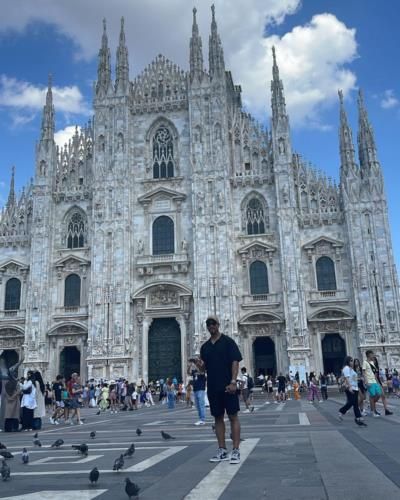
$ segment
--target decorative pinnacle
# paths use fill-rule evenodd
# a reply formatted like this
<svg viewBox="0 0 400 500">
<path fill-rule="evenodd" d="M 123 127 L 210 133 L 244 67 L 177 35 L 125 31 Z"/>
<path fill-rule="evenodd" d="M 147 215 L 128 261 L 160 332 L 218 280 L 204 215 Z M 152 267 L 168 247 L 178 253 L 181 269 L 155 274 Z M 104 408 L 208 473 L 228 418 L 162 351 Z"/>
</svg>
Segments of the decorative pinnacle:
<svg viewBox="0 0 400 500">
<path fill-rule="evenodd" d="M 341 107 L 343 104 L 343 93 L 341 89 L 340 90 L 339 88 L 338 93 L 340 103 Z"/>
<path fill-rule="evenodd" d="M 9 208 L 15 204 L 15 166 L 12 166 L 12 171 L 10 183 L 10 188 L 6 207 Z"/>
<path fill-rule="evenodd" d="M 106 18 L 103 18 L 103 33 L 106 34 Z"/>
</svg>

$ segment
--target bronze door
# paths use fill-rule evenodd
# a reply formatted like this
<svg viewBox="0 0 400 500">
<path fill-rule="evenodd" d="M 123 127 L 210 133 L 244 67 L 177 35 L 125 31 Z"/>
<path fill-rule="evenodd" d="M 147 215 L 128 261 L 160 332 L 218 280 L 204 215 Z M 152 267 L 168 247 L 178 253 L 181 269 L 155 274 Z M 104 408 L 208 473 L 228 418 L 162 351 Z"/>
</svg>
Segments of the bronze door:
<svg viewBox="0 0 400 500">
<path fill-rule="evenodd" d="M 168 377 L 175 377 L 180 381 L 182 376 L 181 369 L 181 336 L 180 327 L 175 318 L 160 318 L 154 319 L 149 330 L 148 341 L 148 358 L 149 362 L 148 373 L 148 381 L 155 381 L 161 378 L 165 380 Z"/>
</svg>

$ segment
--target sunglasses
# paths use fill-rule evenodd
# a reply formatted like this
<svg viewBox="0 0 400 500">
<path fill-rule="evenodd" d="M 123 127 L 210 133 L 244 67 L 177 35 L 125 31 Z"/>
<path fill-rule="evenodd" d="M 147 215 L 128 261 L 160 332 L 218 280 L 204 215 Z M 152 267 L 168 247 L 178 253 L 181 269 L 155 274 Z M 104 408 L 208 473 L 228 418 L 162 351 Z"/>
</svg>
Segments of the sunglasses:
<svg viewBox="0 0 400 500">
<path fill-rule="evenodd" d="M 218 324 L 213 320 L 209 320 L 211 321 L 206 321 L 206 326 L 215 326 Z"/>
</svg>

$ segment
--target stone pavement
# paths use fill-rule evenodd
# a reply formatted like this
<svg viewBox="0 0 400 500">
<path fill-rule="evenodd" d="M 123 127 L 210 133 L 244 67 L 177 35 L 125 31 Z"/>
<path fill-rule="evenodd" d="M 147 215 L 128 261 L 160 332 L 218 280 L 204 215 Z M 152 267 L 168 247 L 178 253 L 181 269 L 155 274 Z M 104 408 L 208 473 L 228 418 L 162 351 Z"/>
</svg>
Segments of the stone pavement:
<svg viewBox="0 0 400 500">
<path fill-rule="evenodd" d="M 305 499 L 375 500 L 383 497 L 387 500 L 400 499 L 400 400 L 389 401 L 396 415 L 378 419 L 366 418 L 368 428 L 358 428 L 349 413 L 342 424 L 335 417 L 344 397 L 335 392 L 327 402 L 310 404 L 306 401 L 289 401 L 284 404 L 266 404 L 262 394 L 255 397 L 255 412 L 248 414 L 241 413 L 243 443 L 241 447 L 242 460 L 240 466 L 227 463 L 213 464 L 208 461 L 216 449 L 216 440 L 211 428 L 211 417 L 205 427 L 194 427 L 197 413 L 180 404 L 171 412 L 163 405 L 132 412 L 95 416 L 95 409 L 82 410 L 87 422 L 82 426 L 51 426 L 47 424 L 40 434 L 43 447 L 35 450 L 31 433 L 0 434 L 0 439 L 16 456 L 9 461 L 12 475 L 10 482 L 0 482 L 0 498 L 30 500 L 125 499 L 124 478 L 129 477 L 141 486 L 140 500 L 188 500 L 277 499 L 282 500 Z M 114 461 L 132 442 L 136 443 L 136 451 L 132 459 L 126 459 L 124 470 L 120 472 L 111 471 Z M 80 457 L 70 446 L 87 441 L 90 454 L 85 458 Z M 95 465 L 100 469 L 100 479 L 96 487 L 89 486 L 88 473 Z M 22 465 L 20 451 L 25 445 L 30 454 L 30 465 Z M 60 437 L 66 442 L 60 449 L 50 449 L 51 442 Z M 161 438 L 160 429 L 170 433 L 177 439 L 166 442 Z M 139 439 L 134 432 L 139 425 L 144 433 Z M 90 430 L 96 430 L 97 434 L 94 440 L 89 439 Z M 232 442 L 228 439 L 228 449 Z"/>
</svg>

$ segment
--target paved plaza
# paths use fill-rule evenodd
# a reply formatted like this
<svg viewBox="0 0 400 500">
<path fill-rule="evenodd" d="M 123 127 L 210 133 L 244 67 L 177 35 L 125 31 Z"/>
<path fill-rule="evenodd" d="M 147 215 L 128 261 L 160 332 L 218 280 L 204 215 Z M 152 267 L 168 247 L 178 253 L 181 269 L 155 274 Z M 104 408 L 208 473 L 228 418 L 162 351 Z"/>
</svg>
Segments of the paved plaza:
<svg viewBox="0 0 400 500">
<path fill-rule="evenodd" d="M 32 433 L 0 434 L 0 439 L 15 456 L 9 462 L 11 469 L 11 480 L 0 483 L 0 498 L 32 500 L 107 499 L 118 500 L 127 498 L 124 489 L 126 476 L 141 487 L 140 499 L 187 500 L 277 499 L 282 500 L 305 499 L 383 499 L 388 500 L 400 498 L 400 400 L 389 400 L 395 415 L 373 419 L 366 417 L 368 428 L 357 428 L 350 412 L 341 424 L 336 418 L 338 409 L 345 397 L 336 392 L 331 392 L 329 401 L 311 404 L 307 400 L 287 402 L 283 404 L 265 404 L 264 395 L 257 394 L 254 401 L 255 411 L 249 414 L 241 413 L 242 437 L 240 465 L 231 465 L 227 462 L 213 464 L 208 461 L 217 448 L 210 417 L 204 427 L 193 426 L 198 414 L 183 404 L 178 404 L 176 410 L 168 410 L 163 404 L 137 411 L 96 415 L 96 409 L 83 410 L 85 426 L 51 426 L 47 423 L 39 434 L 43 447 L 34 449 Z M 114 461 L 133 441 L 137 449 L 132 459 L 126 459 L 124 469 L 116 473 L 112 469 Z M 89 444 L 89 455 L 81 458 L 70 446 L 84 442 Z M 89 486 L 88 473 L 95 465 L 101 471 L 97 486 Z M 29 465 L 21 464 L 21 451 L 24 446 L 28 449 L 30 457 Z M 162 429 L 177 438 L 171 441 L 164 441 L 159 433 Z M 60 449 L 49 448 L 58 437 L 66 442 Z M 138 426 L 143 430 L 141 437 L 137 437 L 135 431 Z M 96 431 L 95 439 L 91 440 L 88 433 Z M 228 439 L 228 449 L 232 442 Z"/>
</svg>

